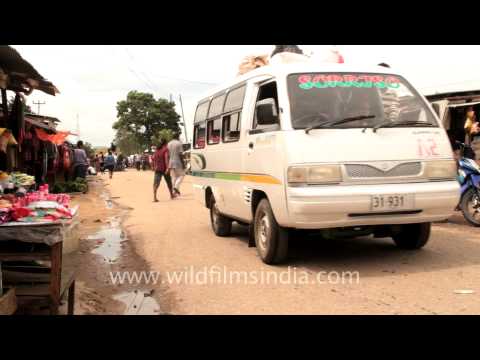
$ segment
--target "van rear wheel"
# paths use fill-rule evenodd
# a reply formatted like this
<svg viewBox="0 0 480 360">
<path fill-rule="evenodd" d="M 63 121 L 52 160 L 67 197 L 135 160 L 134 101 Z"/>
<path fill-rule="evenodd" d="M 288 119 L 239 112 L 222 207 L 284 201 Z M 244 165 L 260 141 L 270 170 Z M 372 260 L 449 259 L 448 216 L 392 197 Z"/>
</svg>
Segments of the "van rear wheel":
<svg viewBox="0 0 480 360">
<path fill-rule="evenodd" d="M 217 236 L 225 237 L 231 234 L 232 225 L 232 221 L 226 217 L 221 214 L 218 209 L 214 196 L 212 194 L 210 202 L 210 216 L 212 228 L 214 232 Z"/>
<path fill-rule="evenodd" d="M 410 224 L 402 225 L 401 230 L 392 236 L 395 243 L 398 247 L 402 249 L 413 250 L 419 249 L 426 245 L 430 237 L 431 223 L 419 223 L 417 224 Z"/>
<path fill-rule="evenodd" d="M 258 254 L 264 263 L 269 264 L 278 264 L 286 260 L 288 253 L 288 230 L 279 226 L 273 214 L 269 201 L 266 199 L 262 199 L 256 209 L 254 220 L 254 230 L 255 242 Z"/>
</svg>

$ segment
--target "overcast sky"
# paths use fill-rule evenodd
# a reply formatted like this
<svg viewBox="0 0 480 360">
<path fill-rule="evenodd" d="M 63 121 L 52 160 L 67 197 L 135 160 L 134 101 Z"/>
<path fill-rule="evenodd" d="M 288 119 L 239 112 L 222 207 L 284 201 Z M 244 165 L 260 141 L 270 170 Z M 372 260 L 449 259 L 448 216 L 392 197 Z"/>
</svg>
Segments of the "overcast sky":
<svg viewBox="0 0 480 360">
<path fill-rule="evenodd" d="M 40 110 L 41 114 L 57 117 L 62 121 L 59 129 L 77 130 L 77 114 L 79 119 L 81 138 L 97 146 L 109 145 L 115 135 L 111 127 L 116 118 L 116 102 L 125 98 L 130 89 L 153 93 L 155 97 L 169 98 L 171 93 L 177 105 L 176 110 L 181 114 L 178 96 L 182 95 L 185 116 L 188 126 L 193 118 L 196 100 L 212 87 L 235 77 L 240 62 L 244 56 L 254 54 L 270 54 L 274 45 L 200 45 L 110 46 L 39 46 L 11 45 L 46 78 L 54 83 L 60 91 L 56 98 L 35 90 L 26 100 L 36 112 L 37 107 L 32 102 L 45 101 Z M 386 62 L 398 71 L 402 71 L 410 82 L 425 94 L 454 90 L 480 89 L 480 46 L 379 46 L 341 45 L 337 47 L 344 57 L 346 63 L 375 64 Z M 322 57 L 331 45 L 299 45 L 303 50 L 313 52 L 314 56 Z M 187 127 L 188 136 L 191 141 L 191 128 Z"/>
</svg>

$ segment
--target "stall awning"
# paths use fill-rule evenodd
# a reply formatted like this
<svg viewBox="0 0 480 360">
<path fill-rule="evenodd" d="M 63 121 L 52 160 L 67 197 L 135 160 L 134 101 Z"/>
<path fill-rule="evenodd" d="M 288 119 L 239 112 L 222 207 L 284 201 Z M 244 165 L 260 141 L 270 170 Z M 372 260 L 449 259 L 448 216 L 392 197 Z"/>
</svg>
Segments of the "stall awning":
<svg viewBox="0 0 480 360">
<path fill-rule="evenodd" d="M 53 134 L 50 134 L 43 130 L 44 129 L 35 128 L 35 132 L 36 132 L 38 138 L 43 141 L 47 141 L 51 142 L 56 145 L 60 145 L 64 143 L 66 139 L 71 133 L 68 131 L 59 131 Z"/>
<path fill-rule="evenodd" d="M 23 59 L 19 53 L 13 48 L 7 45 L 0 45 L 0 87 L 4 89 L 30 94 L 34 89 L 39 90 L 54 96 L 60 91 L 52 83 L 44 78 L 30 63 Z"/>
<path fill-rule="evenodd" d="M 25 118 L 25 122 L 30 124 L 34 126 L 35 127 L 50 131 L 55 133 L 56 131 L 57 130 L 53 127 L 46 124 L 39 120 L 33 119 L 29 117 L 26 116 Z"/>
</svg>

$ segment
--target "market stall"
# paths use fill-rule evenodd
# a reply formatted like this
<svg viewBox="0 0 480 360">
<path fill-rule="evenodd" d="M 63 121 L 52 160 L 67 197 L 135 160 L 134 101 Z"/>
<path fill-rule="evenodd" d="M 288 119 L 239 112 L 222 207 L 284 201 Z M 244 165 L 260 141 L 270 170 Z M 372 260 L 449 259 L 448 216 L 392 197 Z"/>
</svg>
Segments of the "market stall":
<svg viewBox="0 0 480 360">
<path fill-rule="evenodd" d="M 70 207 L 70 199 L 68 195 L 60 194 L 50 194 L 47 185 L 43 185 L 39 191 L 29 192 L 24 195 L 3 195 L 0 201 L 0 261 L 3 261 L 2 268 L 3 287 L 15 288 L 17 298 L 23 303 L 31 301 L 44 301 L 49 307 L 52 314 L 57 314 L 61 298 L 68 289 L 69 292 L 69 313 L 73 313 L 74 289 L 74 269 L 69 269 L 67 264 L 62 263 L 63 243 L 69 239 L 76 236 L 79 224 L 76 215 L 79 207 Z"/>
<path fill-rule="evenodd" d="M 466 113 L 469 108 L 473 108 L 475 114 L 480 114 L 480 90 L 471 90 L 469 91 L 461 91 L 435 94 L 426 96 L 427 100 L 432 104 L 449 136 L 452 146 L 455 146 L 455 141 L 466 142 L 466 136 L 465 125 L 467 117 Z"/>
<path fill-rule="evenodd" d="M 70 151 L 64 145 L 67 132 L 57 132 L 58 119 L 31 114 L 24 114 L 25 102 L 24 97 L 36 89 L 54 96 L 58 91 L 54 85 L 45 79 L 10 46 L 0 46 L 0 86 L 2 97 L 0 119 L 0 294 L 4 294 L 4 288 L 14 289 L 18 302 L 42 301 L 47 304 L 52 314 L 57 314 L 62 296 L 68 289 L 69 295 L 69 313 L 73 313 L 74 287 L 74 271 L 62 261 L 63 243 L 76 236 L 78 208 L 70 206 L 70 199 L 68 195 L 51 193 L 48 184 L 53 174 L 53 182 L 60 165 L 69 165 Z M 13 92 L 15 96 L 12 106 L 8 106 L 7 91 Z"/>
</svg>

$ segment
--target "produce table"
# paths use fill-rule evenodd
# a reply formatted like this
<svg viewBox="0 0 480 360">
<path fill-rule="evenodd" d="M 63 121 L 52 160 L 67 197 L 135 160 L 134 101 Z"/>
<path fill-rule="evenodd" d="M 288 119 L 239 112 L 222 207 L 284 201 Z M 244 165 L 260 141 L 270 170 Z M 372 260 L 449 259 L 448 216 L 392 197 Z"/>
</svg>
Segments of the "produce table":
<svg viewBox="0 0 480 360">
<path fill-rule="evenodd" d="M 72 219 L 37 223 L 6 223 L 0 226 L 0 263 L 2 267 L 3 283 L 5 287 L 14 287 L 18 299 L 27 302 L 33 301 L 46 302 L 50 309 L 50 314 L 57 314 L 61 299 L 68 289 L 68 315 L 73 314 L 75 285 L 74 269 L 68 264 L 63 264 L 62 260 L 63 248 L 63 243 L 69 236 L 74 236 L 79 223 L 76 208 Z"/>
</svg>

